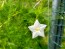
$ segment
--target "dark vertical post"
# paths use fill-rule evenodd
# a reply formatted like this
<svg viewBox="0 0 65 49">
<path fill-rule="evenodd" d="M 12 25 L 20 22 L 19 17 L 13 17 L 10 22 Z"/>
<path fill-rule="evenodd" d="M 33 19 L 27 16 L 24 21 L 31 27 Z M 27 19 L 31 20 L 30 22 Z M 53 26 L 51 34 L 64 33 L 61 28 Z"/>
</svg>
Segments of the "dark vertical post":
<svg viewBox="0 0 65 49">
<path fill-rule="evenodd" d="M 54 42 L 58 44 L 54 44 L 54 49 L 61 49 L 61 44 L 63 31 L 64 27 L 63 28 L 64 22 L 64 0 L 60 0 L 59 9 L 58 14 L 59 12 L 58 17 L 56 21 L 56 28 L 57 26 L 56 31 L 56 35 L 55 33 L 56 37 L 55 35 L 55 41 Z"/>
<path fill-rule="evenodd" d="M 63 19 L 64 13 L 64 8 L 63 10 L 64 6 L 64 2 L 63 4 L 64 0 L 53 0 L 52 7 L 52 13 L 51 22 L 52 20 L 51 25 L 51 29 L 50 27 L 51 31 L 50 29 L 49 40 L 49 48 L 47 49 L 60 49 L 61 47 L 61 38 L 62 40 L 61 36 L 62 38 L 63 29 L 64 17 Z"/>
<path fill-rule="evenodd" d="M 55 19 L 56 21 L 56 17 L 58 13 L 59 0 L 53 0 L 52 5 L 52 13 L 51 22 L 52 20 L 51 24 L 51 28 L 49 29 L 51 29 L 49 35 L 49 45 L 48 49 L 54 49 L 54 45 L 53 41 L 55 41 L 55 37 L 52 35 L 55 35 L 56 30 L 55 32 L 56 29 L 55 22 L 56 24 Z"/>
</svg>

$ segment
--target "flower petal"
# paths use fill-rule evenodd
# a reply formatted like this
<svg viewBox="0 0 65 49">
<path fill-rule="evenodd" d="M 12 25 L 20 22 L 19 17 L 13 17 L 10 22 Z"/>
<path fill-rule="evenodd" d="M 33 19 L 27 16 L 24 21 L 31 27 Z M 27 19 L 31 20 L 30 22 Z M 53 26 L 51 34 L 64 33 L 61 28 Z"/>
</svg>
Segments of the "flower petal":
<svg viewBox="0 0 65 49">
<path fill-rule="evenodd" d="M 28 27 L 30 30 L 30 31 L 34 32 L 34 26 L 33 25 Z"/>
<path fill-rule="evenodd" d="M 40 28 L 45 29 L 47 25 L 43 24 L 40 24 Z"/>
<path fill-rule="evenodd" d="M 43 32 L 39 32 L 38 35 L 39 36 L 45 37 L 44 32 L 43 30 Z"/>
<path fill-rule="evenodd" d="M 38 33 L 34 32 L 32 34 L 32 38 L 36 38 L 38 35 Z"/>
<path fill-rule="evenodd" d="M 36 28 L 40 26 L 40 24 L 38 20 L 36 20 L 34 24 L 35 29 Z"/>
</svg>

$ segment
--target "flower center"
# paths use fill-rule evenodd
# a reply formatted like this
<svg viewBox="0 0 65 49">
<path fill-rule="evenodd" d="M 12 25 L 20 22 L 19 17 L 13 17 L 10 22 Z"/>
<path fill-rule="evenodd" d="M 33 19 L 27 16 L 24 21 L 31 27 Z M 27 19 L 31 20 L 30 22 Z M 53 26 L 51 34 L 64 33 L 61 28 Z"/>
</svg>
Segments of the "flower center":
<svg viewBox="0 0 65 49">
<path fill-rule="evenodd" d="M 38 27 L 34 29 L 36 30 L 35 31 L 37 32 L 41 29 Z"/>
</svg>

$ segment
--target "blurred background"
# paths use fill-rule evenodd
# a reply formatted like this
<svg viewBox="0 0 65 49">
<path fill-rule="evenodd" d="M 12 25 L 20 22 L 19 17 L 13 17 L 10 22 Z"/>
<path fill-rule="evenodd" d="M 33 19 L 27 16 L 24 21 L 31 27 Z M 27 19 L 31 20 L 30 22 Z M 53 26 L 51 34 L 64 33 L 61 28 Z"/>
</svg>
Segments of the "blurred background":
<svg viewBox="0 0 65 49">
<path fill-rule="evenodd" d="M 50 20 L 52 11 L 52 0 L 49 1 L 50 5 L 49 4 L 50 9 L 49 7 L 49 13 L 48 10 L 48 0 L 0 0 L 0 49 L 48 49 L 48 36 L 51 23 L 50 25 L 50 21 L 51 22 Z M 32 35 L 29 29 L 28 30 L 28 26 L 32 25 L 32 23 L 33 25 L 36 19 L 37 18 L 41 24 L 46 24 L 47 26 L 45 30 L 45 37 L 44 38 L 40 37 L 38 37 L 34 39 L 32 39 Z M 64 39 L 63 37 L 62 48 L 63 49 L 65 48 L 64 44 L 65 45 Z"/>
</svg>

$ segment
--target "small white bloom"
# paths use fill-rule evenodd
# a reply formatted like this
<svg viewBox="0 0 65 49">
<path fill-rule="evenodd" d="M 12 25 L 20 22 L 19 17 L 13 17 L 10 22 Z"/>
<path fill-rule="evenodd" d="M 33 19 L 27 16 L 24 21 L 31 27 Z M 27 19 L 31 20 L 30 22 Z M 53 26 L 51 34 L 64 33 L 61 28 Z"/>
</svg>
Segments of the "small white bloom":
<svg viewBox="0 0 65 49">
<path fill-rule="evenodd" d="M 38 36 L 40 36 L 44 37 L 45 35 L 44 34 L 44 30 L 47 25 L 43 24 L 40 24 L 38 20 L 36 20 L 34 24 L 34 25 L 28 27 L 32 33 L 32 38 L 34 38 Z"/>
</svg>

